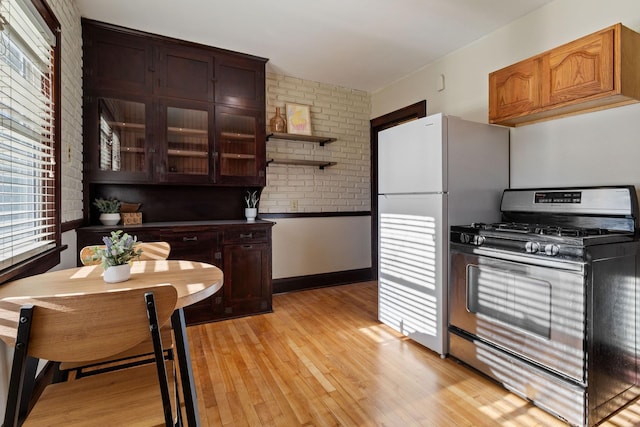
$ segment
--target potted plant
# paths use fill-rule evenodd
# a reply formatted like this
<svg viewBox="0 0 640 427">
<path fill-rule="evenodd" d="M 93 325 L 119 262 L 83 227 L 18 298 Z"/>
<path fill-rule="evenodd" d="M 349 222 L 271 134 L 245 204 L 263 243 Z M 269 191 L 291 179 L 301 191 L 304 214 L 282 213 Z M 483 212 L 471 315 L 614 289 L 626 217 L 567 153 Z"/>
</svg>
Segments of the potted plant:
<svg viewBox="0 0 640 427">
<path fill-rule="evenodd" d="M 129 235 L 121 230 L 111 232 L 110 236 L 103 237 L 104 247 L 96 246 L 93 260 L 100 260 L 101 264 L 104 269 L 104 281 L 108 283 L 115 283 L 128 280 L 130 276 L 130 261 L 140 256 L 143 250 L 134 248 L 138 238 Z"/>
<path fill-rule="evenodd" d="M 257 191 L 252 191 L 254 192 L 247 191 L 247 196 L 244 197 L 246 206 L 245 210 L 245 214 L 247 221 L 254 221 L 257 215 L 257 204 L 259 200 L 257 196 Z"/>
<path fill-rule="evenodd" d="M 120 211 L 121 202 L 114 198 L 105 199 L 101 198 L 96 198 L 93 204 L 97 207 L 101 214 L 99 218 L 103 225 L 116 225 L 120 220 L 120 216 L 119 209 Z"/>
</svg>

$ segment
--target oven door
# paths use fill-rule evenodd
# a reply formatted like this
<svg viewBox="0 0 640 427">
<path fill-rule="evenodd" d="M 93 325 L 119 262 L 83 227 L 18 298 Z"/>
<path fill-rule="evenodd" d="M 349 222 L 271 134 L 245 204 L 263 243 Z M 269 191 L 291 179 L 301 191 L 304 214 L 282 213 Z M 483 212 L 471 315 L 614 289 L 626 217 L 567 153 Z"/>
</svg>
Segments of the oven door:
<svg viewBox="0 0 640 427">
<path fill-rule="evenodd" d="M 584 377 L 585 295 L 585 267 L 583 263 L 565 262 L 451 243 L 450 301 L 450 327 L 464 332 L 496 346 L 512 354 L 571 378 L 583 385 L 586 381 Z"/>
</svg>

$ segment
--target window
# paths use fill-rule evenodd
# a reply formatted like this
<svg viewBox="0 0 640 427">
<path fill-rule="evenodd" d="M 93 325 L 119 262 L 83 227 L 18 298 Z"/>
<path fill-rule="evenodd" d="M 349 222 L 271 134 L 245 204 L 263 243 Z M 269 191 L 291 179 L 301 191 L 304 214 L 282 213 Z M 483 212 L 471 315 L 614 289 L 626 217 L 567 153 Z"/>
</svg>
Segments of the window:
<svg viewBox="0 0 640 427">
<path fill-rule="evenodd" d="M 9 270 L 15 271 L 19 265 L 25 271 L 29 262 L 50 252 L 60 246 L 59 189 L 58 117 L 56 99 L 59 99 L 59 77 L 56 72 L 57 38 L 52 28 L 58 28 L 58 22 L 42 0 L 0 0 L 0 270 L 3 279 L 9 278 L 5 273 Z"/>
</svg>

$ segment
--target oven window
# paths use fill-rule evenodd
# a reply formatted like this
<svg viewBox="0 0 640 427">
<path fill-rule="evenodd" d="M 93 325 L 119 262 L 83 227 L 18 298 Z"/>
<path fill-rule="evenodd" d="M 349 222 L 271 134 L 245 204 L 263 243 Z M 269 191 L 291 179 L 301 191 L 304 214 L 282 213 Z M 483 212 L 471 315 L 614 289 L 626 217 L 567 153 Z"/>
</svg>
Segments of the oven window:
<svg viewBox="0 0 640 427">
<path fill-rule="evenodd" d="M 543 337 L 549 339 L 551 331 L 551 286 L 549 282 L 525 276 L 508 271 L 482 267 L 475 265 L 467 265 L 467 308 L 470 312 L 497 320 L 510 326 L 519 328 Z"/>
</svg>

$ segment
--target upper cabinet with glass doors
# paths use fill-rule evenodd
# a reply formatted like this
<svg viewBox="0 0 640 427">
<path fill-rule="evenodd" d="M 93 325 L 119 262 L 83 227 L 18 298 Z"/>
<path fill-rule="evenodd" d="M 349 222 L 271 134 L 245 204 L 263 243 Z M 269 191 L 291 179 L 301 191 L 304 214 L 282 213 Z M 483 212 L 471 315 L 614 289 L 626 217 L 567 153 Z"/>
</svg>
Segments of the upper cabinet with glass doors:
<svg viewBox="0 0 640 427">
<path fill-rule="evenodd" d="M 211 114 L 206 104 L 198 105 L 175 102 L 171 103 L 163 102 L 162 107 L 163 129 L 164 133 L 162 140 L 166 142 L 166 146 L 161 151 L 166 154 L 159 166 L 159 180 L 170 182 L 182 182 L 205 183 L 211 181 L 210 168 L 211 137 L 210 128 Z"/>
<path fill-rule="evenodd" d="M 84 89 L 84 113 L 85 175 L 89 183 L 160 183 L 265 186 L 265 59 L 175 40 L 83 19 Z"/>
<path fill-rule="evenodd" d="M 92 181 L 115 182 L 149 182 L 152 178 L 152 170 L 153 158 L 155 150 L 149 142 L 149 110 L 148 103 L 108 97 L 85 97 L 84 108 L 84 134 L 92 136 L 90 144 L 86 144 L 84 149 L 85 161 L 85 171 Z"/>
<path fill-rule="evenodd" d="M 265 165 L 265 135 L 264 114 L 248 109 L 240 109 L 221 106 L 216 108 L 216 146 L 217 150 L 214 155 L 216 167 L 216 182 L 223 184 L 249 185 L 266 186 Z"/>
</svg>

